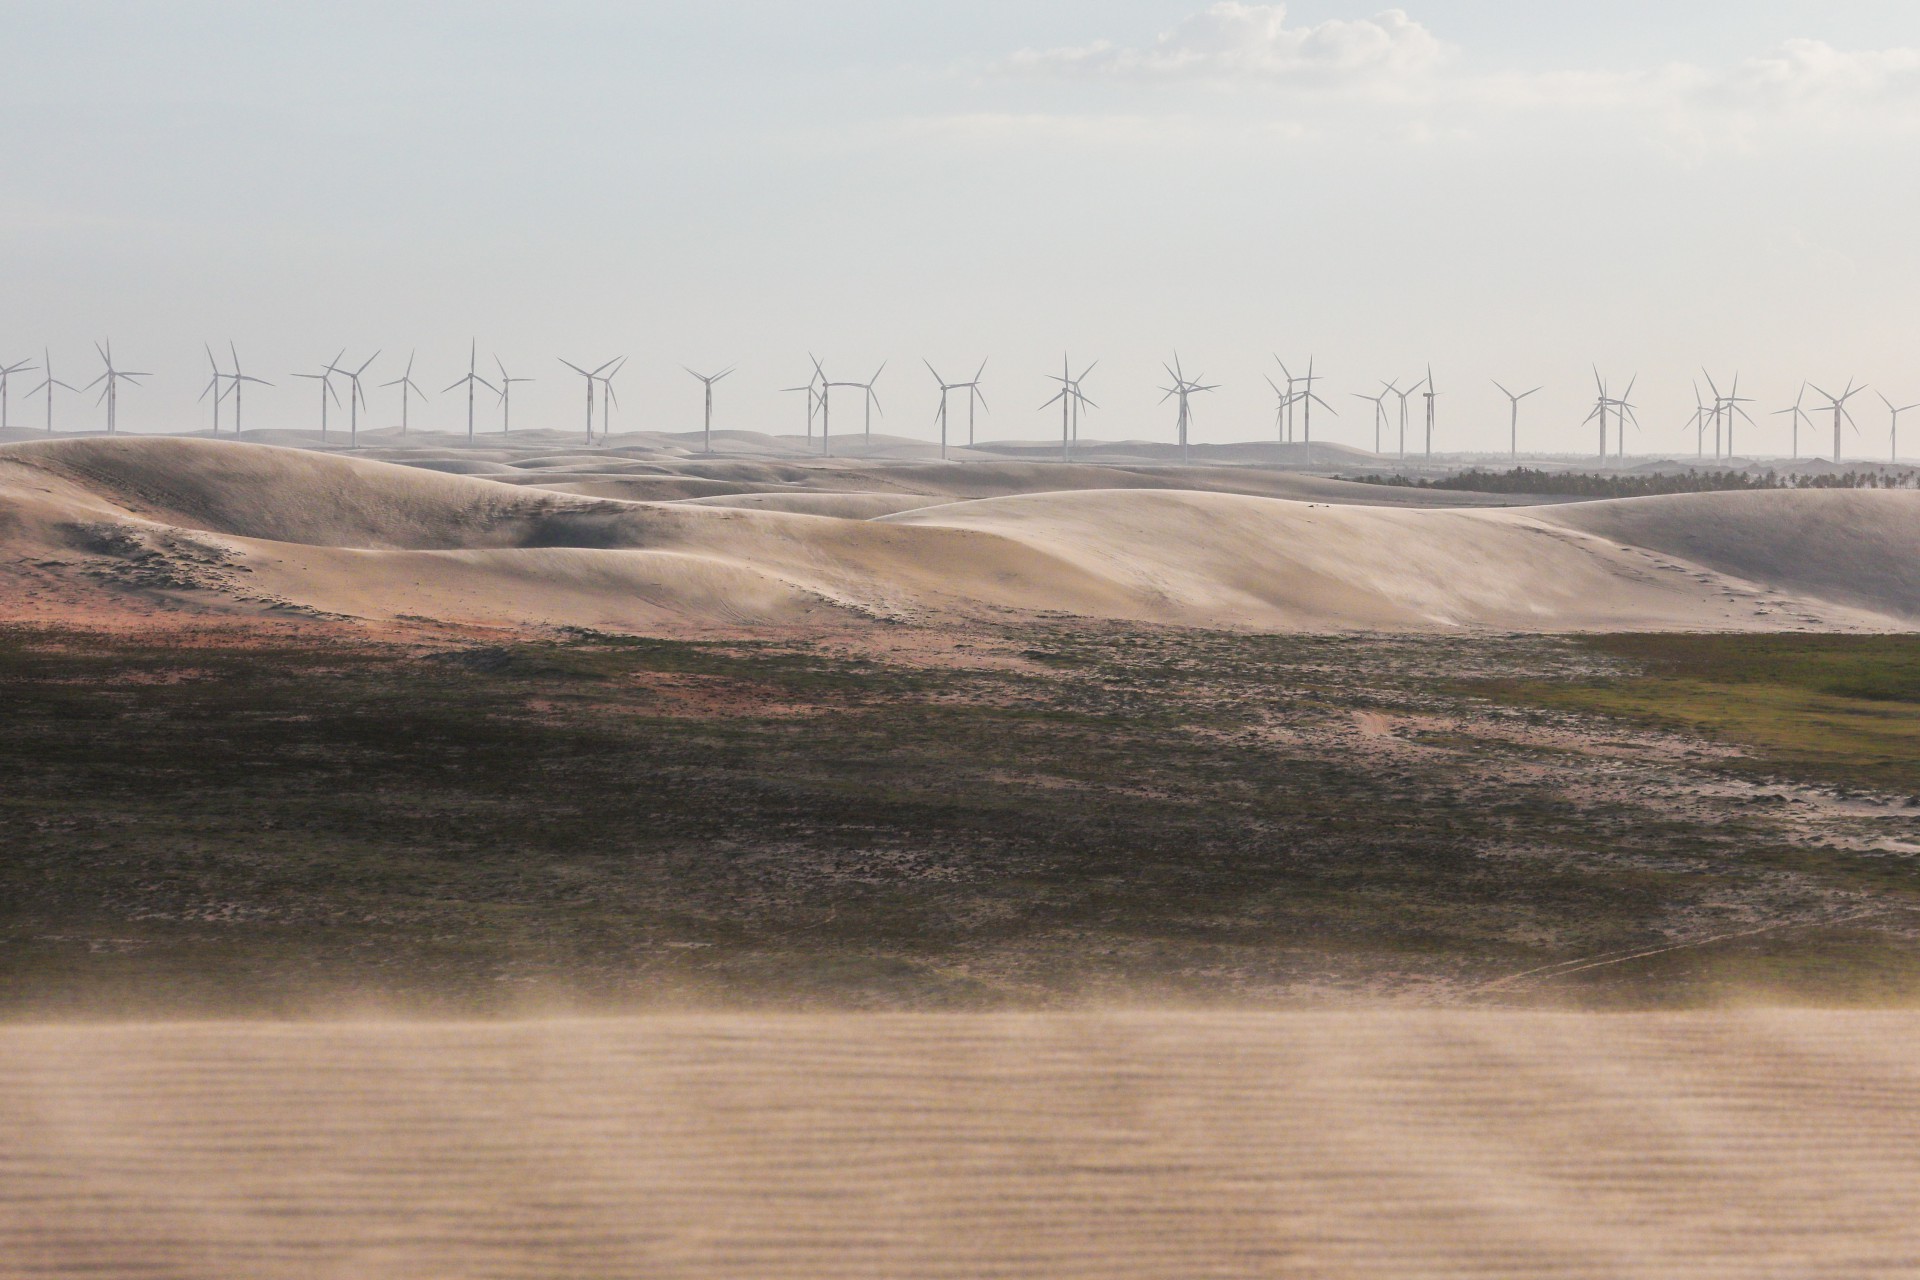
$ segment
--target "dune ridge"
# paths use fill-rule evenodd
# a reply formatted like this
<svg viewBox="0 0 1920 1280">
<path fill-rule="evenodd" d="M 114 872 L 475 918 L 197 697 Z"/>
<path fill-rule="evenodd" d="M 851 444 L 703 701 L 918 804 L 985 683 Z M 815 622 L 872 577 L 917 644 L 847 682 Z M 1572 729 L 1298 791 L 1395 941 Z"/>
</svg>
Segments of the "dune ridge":
<svg viewBox="0 0 1920 1280">
<path fill-rule="evenodd" d="M 377 620 L 421 616 L 494 625 L 744 626 L 1048 614 L 1273 631 L 1485 629 L 1517 631 L 1838 628 L 1906 630 L 1920 617 L 1920 493 L 1858 491 L 1736 493 L 1523 508 L 1414 507 L 1405 492 L 1297 477 L 1298 498 L 1162 487 L 1079 488 L 966 497 L 968 484 L 1003 488 L 1013 480 L 965 468 L 889 467 L 877 473 L 890 488 L 718 496 L 700 501 L 623 501 L 334 453 L 175 438 L 84 439 L 0 447 L 0 571 L 17 612 L 26 602 L 161 600 L 210 612 L 281 607 Z M 583 464 L 575 455 L 533 456 L 566 472 Z"/>
</svg>

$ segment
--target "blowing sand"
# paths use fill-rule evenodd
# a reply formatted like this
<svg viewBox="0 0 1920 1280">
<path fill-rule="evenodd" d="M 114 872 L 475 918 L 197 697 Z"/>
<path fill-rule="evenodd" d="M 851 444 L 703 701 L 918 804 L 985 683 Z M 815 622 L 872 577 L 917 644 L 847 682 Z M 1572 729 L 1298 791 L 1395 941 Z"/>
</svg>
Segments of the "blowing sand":
<svg viewBox="0 0 1920 1280">
<path fill-rule="evenodd" d="M 1663 1016 L 1474 1014 L 702 1017 L 485 1025 L 193 1025 L 0 1031 L 0 1274 L 181 1277 L 662 1276 L 687 1277 L 1848 1276 L 1910 1274 L 1920 1258 L 1920 1016 L 1744 1012 Z"/>
</svg>

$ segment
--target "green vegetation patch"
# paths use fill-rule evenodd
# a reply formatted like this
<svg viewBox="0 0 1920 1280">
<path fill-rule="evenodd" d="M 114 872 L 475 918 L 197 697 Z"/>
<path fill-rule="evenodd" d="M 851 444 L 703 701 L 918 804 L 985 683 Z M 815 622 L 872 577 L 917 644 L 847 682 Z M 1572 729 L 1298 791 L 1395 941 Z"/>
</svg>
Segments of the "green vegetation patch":
<svg viewBox="0 0 1920 1280">
<path fill-rule="evenodd" d="M 1621 635 L 1585 638 L 1573 643 L 1615 661 L 1610 674 L 1576 681 L 1494 681 L 1481 686 L 1504 701 L 1607 716 L 1701 735 L 1746 751 L 1747 759 L 1734 767 L 1859 788 L 1920 796 L 1920 637 L 1805 635 Z"/>
</svg>

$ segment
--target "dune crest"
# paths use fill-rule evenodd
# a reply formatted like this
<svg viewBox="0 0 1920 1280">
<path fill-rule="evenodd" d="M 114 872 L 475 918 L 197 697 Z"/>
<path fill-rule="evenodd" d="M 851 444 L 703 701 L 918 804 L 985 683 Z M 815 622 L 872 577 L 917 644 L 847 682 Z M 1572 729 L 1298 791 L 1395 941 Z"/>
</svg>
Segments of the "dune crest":
<svg viewBox="0 0 1920 1280">
<path fill-rule="evenodd" d="M 1298 498 L 1146 487 L 1084 488 L 967 498 L 968 483 L 1005 488 L 1009 475 L 913 465 L 878 472 L 891 486 L 873 491 L 743 493 L 694 501 L 622 501 L 442 470 L 303 450 L 174 438 L 94 439 L 0 446 L 0 587 L 9 599 L 104 609 L 146 598 L 215 612 L 280 606 L 379 620 L 411 615 L 457 622 L 629 628 L 770 625 L 872 616 L 900 620 L 1052 613 L 1168 624 L 1287 631 L 1486 629 L 1526 631 L 1841 628 L 1908 629 L 1920 615 L 1920 493 L 1837 491 L 1699 495 L 1554 507 L 1450 509 L 1410 505 L 1407 493 L 1364 486 L 1297 476 L 1261 482 Z M 521 460 L 571 475 L 586 462 L 611 462 L 616 473 L 645 471 L 645 462 L 551 454 Z M 944 478 L 949 495 L 906 496 Z"/>
</svg>

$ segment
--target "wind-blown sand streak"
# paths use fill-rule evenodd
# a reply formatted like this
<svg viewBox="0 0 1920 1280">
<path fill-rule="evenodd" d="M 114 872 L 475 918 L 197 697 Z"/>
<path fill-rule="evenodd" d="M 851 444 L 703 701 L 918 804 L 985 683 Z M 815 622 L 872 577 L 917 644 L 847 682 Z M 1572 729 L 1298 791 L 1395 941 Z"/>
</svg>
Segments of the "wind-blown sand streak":
<svg viewBox="0 0 1920 1280">
<path fill-rule="evenodd" d="M 1216 1015 L 689 1017 L 487 1025 L 204 1025 L 10 1029 L 0 1033 L 0 1272 L 8 1276 L 375 1277 L 461 1276 L 910 1277 L 1429 1276 L 1644 1277 L 1907 1275 L 1920 1259 L 1920 1016 L 1759 1011 L 1675 1016 L 1417 1013 Z"/>
</svg>

